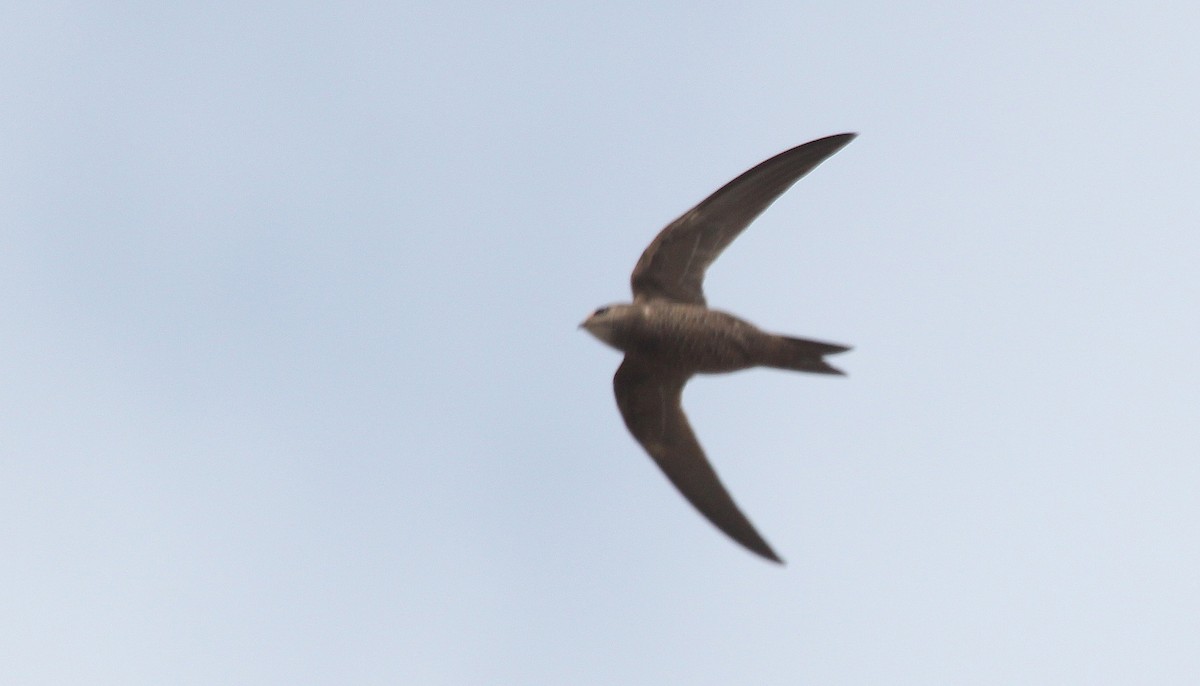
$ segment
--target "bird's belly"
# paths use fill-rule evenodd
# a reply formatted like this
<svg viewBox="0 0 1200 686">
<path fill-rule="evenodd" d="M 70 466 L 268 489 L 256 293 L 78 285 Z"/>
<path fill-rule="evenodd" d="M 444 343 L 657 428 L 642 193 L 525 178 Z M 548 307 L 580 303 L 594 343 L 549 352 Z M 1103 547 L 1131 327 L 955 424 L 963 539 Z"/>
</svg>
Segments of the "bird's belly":
<svg viewBox="0 0 1200 686">
<path fill-rule="evenodd" d="M 644 349 L 667 364 L 698 373 L 718 373 L 735 371 L 755 366 L 753 330 L 728 326 L 726 321 L 710 322 L 701 320 L 680 324 L 676 321 L 669 326 L 653 327 L 643 341 Z"/>
</svg>

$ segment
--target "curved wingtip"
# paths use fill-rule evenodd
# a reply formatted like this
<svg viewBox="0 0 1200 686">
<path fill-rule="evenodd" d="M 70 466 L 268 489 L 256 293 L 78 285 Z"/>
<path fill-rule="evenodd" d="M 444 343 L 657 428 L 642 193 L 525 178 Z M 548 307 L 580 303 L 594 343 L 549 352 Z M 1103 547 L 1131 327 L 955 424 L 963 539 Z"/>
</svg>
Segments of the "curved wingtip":
<svg viewBox="0 0 1200 686">
<path fill-rule="evenodd" d="M 828 136 L 815 142 L 827 142 L 836 144 L 836 149 L 839 149 L 845 146 L 859 135 L 857 132 L 843 132 L 845 133 L 836 134 Z"/>
<path fill-rule="evenodd" d="M 751 550 L 765 559 L 781 566 L 785 565 L 785 561 L 780 557 L 768 546 L 761 550 L 757 550 L 751 549 Z"/>
<path fill-rule="evenodd" d="M 680 488 L 681 493 L 694 505 L 706 519 L 728 537 L 749 551 L 769 561 L 782 565 L 784 561 L 770 546 L 753 525 L 737 507 L 722 486 L 718 486 L 727 500 L 727 507 L 716 509 L 711 508 L 712 503 L 706 503 L 699 498 L 700 494 L 693 489 Z"/>
<path fill-rule="evenodd" d="M 748 550 L 765 559 L 780 565 L 784 565 L 784 560 L 778 555 L 753 527 L 748 521 L 744 522 L 749 526 L 745 528 L 737 527 L 723 526 L 706 513 L 706 517 L 714 524 L 736 542 Z"/>
</svg>

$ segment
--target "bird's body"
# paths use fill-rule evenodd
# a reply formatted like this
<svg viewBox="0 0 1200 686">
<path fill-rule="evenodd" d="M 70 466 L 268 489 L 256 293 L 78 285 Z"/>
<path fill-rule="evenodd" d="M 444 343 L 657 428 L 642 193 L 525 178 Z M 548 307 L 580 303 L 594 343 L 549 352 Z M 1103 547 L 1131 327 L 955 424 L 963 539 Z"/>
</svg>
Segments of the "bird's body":
<svg viewBox="0 0 1200 686">
<path fill-rule="evenodd" d="M 692 374 L 710 374 L 731 372 L 762 366 L 792 369 L 794 365 L 787 356 L 779 353 L 790 348 L 789 342 L 799 340 L 767 333 L 731 314 L 699 305 L 656 300 L 641 303 L 611 306 L 591 326 L 592 333 L 621 352 L 632 352 L 665 367 L 674 367 Z M 820 355 L 844 351 L 844 347 L 807 341 L 819 347 L 811 352 L 818 363 Z"/>
<path fill-rule="evenodd" d="M 755 352 L 762 344 L 763 333 L 753 326 L 731 315 L 702 306 L 664 301 L 653 301 L 625 306 L 611 306 L 606 315 L 607 324 L 597 328 L 603 331 L 602 340 L 623 352 L 635 352 L 666 366 L 681 366 L 691 373 L 715 373 L 736 371 L 754 366 Z"/>
<path fill-rule="evenodd" d="M 626 354 L 613 380 L 618 406 L 627 427 L 682 494 L 717 527 L 750 550 L 779 563 L 780 559 L 737 507 L 709 463 L 684 414 L 681 401 L 683 387 L 693 374 L 730 372 L 760 366 L 827 374 L 842 374 L 824 361 L 823 356 L 849 350 L 847 346 L 770 334 L 733 315 L 708 308 L 701 288 L 705 270 L 742 230 L 793 183 L 852 139 L 854 134 L 842 134 L 813 141 L 773 157 L 734 179 L 660 232 L 640 258 L 631 276 L 634 303 L 609 305 L 593 312 L 582 326 L 599 339 Z"/>
</svg>

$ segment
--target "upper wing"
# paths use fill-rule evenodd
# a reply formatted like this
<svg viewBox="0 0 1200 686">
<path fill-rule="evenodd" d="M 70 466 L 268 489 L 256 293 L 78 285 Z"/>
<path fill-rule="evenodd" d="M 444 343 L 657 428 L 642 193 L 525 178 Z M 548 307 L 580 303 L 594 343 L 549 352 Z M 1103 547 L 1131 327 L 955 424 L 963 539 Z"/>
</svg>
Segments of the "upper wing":
<svg viewBox="0 0 1200 686">
<path fill-rule="evenodd" d="M 707 460 L 684 414 L 681 403 L 682 390 L 688 375 L 662 369 L 632 355 L 626 355 L 614 378 L 614 388 L 618 406 L 627 427 L 684 497 L 711 522 L 736 541 L 755 553 L 776 562 L 782 562 L 736 505 Z"/>
<path fill-rule="evenodd" d="M 780 195 L 799 179 L 852 140 L 856 134 L 847 133 L 822 138 L 788 150 L 759 164 L 727 184 L 663 229 L 642 254 L 632 273 L 632 288 L 636 301 L 656 298 L 705 305 L 702 287 L 705 270 L 736 237 Z"/>
</svg>

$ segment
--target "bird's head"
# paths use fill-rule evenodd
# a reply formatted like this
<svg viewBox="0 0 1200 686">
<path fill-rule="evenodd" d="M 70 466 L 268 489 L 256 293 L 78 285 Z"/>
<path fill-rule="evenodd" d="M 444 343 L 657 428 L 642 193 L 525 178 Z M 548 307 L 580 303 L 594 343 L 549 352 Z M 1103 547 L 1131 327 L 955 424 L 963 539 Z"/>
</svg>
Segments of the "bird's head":
<svg viewBox="0 0 1200 686">
<path fill-rule="evenodd" d="M 598 339 L 614 347 L 620 349 L 617 341 L 622 323 L 627 320 L 626 316 L 633 306 L 626 304 L 614 304 L 597 308 L 579 325 Z"/>
</svg>

